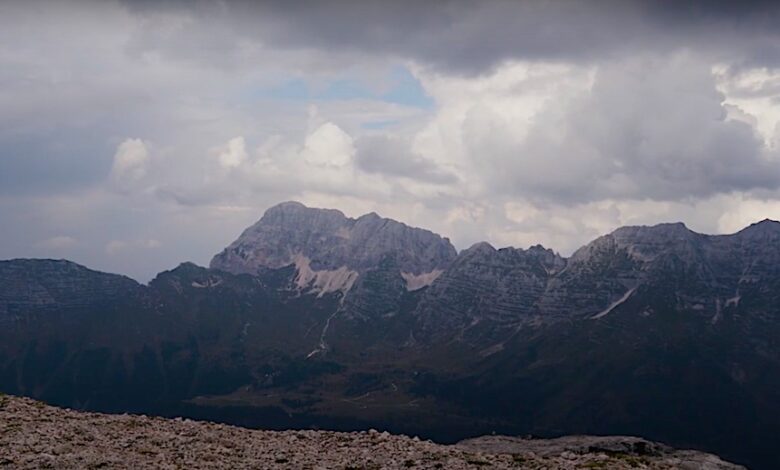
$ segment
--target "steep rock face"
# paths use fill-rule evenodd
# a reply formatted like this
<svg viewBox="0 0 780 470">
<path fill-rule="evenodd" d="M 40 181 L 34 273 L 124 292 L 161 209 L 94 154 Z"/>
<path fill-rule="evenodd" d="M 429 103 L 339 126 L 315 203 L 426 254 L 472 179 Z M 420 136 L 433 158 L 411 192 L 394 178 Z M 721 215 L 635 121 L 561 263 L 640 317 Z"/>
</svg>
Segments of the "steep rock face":
<svg viewBox="0 0 780 470">
<path fill-rule="evenodd" d="M 706 243 L 707 237 L 690 231 L 682 224 L 662 224 L 650 227 L 641 226 L 620 228 L 610 234 L 601 237 L 576 251 L 568 261 L 567 267 L 552 279 L 539 302 L 539 308 L 549 319 L 572 315 L 579 316 L 603 316 L 629 299 L 642 284 L 670 262 L 677 267 L 692 267 L 699 271 L 698 277 L 707 276 L 707 264 L 702 262 L 703 254 L 702 244 Z"/>
<path fill-rule="evenodd" d="M 780 222 L 766 220 L 752 225 L 733 235 L 709 237 L 708 249 L 709 261 L 713 282 L 707 288 L 699 289 L 693 299 L 691 294 L 686 292 L 685 297 L 688 304 L 695 302 L 705 305 L 704 311 L 711 313 L 711 322 L 716 322 L 729 315 L 740 315 L 750 311 L 749 319 L 765 321 L 776 321 L 780 315 L 776 308 L 780 303 Z"/>
<path fill-rule="evenodd" d="M 717 236 L 710 237 L 710 250 L 719 265 L 718 268 L 731 276 L 737 275 L 737 282 L 741 284 L 752 284 L 776 278 L 780 272 L 780 250 L 777 249 L 780 244 L 780 222 L 766 220 L 754 224 L 733 235 Z M 739 272 L 734 272 L 735 267 Z"/>
<path fill-rule="evenodd" d="M 392 254 L 387 254 L 376 267 L 366 270 L 360 277 L 355 285 L 351 294 L 345 301 L 345 310 L 354 316 L 365 318 L 388 317 L 396 315 L 401 307 L 401 295 L 405 290 L 407 283 L 403 277 L 398 262 L 397 257 Z"/>
<path fill-rule="evenodd" d="M 258 222 L 243 232 L 238 239 L 211 260 L 211 267 L 229 272 L 256 274 L 261 268 L 277 268 L 294 264 L 299 272 L 296 281 L 300 288 L 310 287 L 320 292 L 349 291 L 361 273 L 378 267 L 385 256 L 392 252 L 400 274 L 413 280 L 406 282 L 416 287 L 425 286 L 419 279 L 431 280 L 455 258 L 457 252 L 447 239 L 429 231 L 412 227 L 371 213 L 355 219 L 347 218 L 341 211 L 310 208 L 296 202 L 286 202 L 270 208 Z"/>
<path fill-rule="evenodd" d="M 699 312 L 713 321 L 718 321 L 727 307 L 737 307 L 744 293 L 758 289 L 765 298 L 771 289 L 766 283 L 775 283 L 779 272 L 780 222 L 764 221 L 735 234 L 712 236 L 692 232 L 682 224 L 662 224 L 650 227 L 624 227 L 598 239 L 575 252 L 569 260 L 566 268 L 551 280 L 539 304 L 540 310 L 549 316 L 573 315 L 600 319 L 634 297 L 660 290 L 662 285 L 673 296 L 678 310 L 687 310 Z M 647 313 L 652 311 L 636 306 L 640 310 Z"/>
<path fill-rule="evenodd" d="M 476 336 L 480 341 L 484 341 L 484 330 L 501 332 L 534 321 L 537 314 L 534 305 L 544 291 L 550 279 L 565 267 L 566 260 L 553 252 L 538 245 L 527 250 L 511 248 L 496 249 L 484 242 L 463 251 L 453 263 L 431 286 L 424 294 L 417 310 L 422 329 L 429 335 L 449 334 L 454 330 L 466 336 Z"/>
<path fill-rule="evenodd" d="M 447 270 L 425 292 L 416 310 L 421 328 L 429 336 L 473 338 L 466 342 L 482 344 L 486 341 L 496 341 L 522 325 L 536 325 L 579 318 L 598 320 L 629 304 L 638 314 L 651 315 L 661 299 L 675 310 L 691 314 L 713 323 L 721 320 L 725 314 L 735 314 L 746 298 L 757 299 L 754 316 L 768 315 L 772 299 L 780 299 L 776 289 L 780 275 L 780 222 L 763 221 L 732 235 L 705 235 L 693 232 L 680 223 L 624 227 L 597 239 L 576 251 L 568 260 L 540 247 L 521 250 L 511 248 L 495 249 L 487 243 L 481 243 L 463 251 Z"/>
</svg>

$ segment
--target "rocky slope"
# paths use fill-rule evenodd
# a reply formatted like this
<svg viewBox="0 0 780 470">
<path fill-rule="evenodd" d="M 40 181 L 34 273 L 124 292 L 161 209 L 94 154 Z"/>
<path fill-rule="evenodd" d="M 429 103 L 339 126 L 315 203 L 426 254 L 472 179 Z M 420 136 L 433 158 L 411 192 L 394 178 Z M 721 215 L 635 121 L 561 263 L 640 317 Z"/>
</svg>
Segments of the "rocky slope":
<svg viewBox="0 0 780 470">
<path fill-rule="evenodd" d="M 579 436 L 549 440 L 528 440 L 495 436 L 469 440 L 454 446 L 445 446 L 413 438 L 372 431 L 349 433 L 318 431 L 257 431 L 219 424 L 178 419 L 152 418 L 141 416 L 80 413 L 52 407 L 27 399 L 0 395 L 0 468 L 191 468 L 283 468 L 310 469 L 323 468 L 434 468 L 465 469 L 482 468 L 577 469 L 581 468 L 737 470 L 743 467 L 727 463 L 713 455 L 695 451 L 677 451 L 669 447 L 637 438 Z"/>
<path fill-rule="evenodd" d="M 50 260 L 18 259 L 0 263 L 0 303 L 0 320 L 21 315 L 27 316 L 34 312 L 62 312 L 66 310 L 81 310 L 95 306 L 111 304 L 133 295 L 141 289 L 140 285 L 132 279 L 122 276 L 97 272 L 65 260 Z"/>
<path fill-rule="evenodd" d="M 778 279 L 780 255 L 780 222 L 765 220 L 732 235 L 713 236 L 695 233 L 682 224 L 662 224 L 650 227 L 623 227 L 594 241 L 575 252 L 567 262 L 567 267 L 551 280 L 539 303 L 540 310 L 554 315 L 565 312 L 580 316 L 601 318 L 662 279 L 684 276 L 684 282 L 674 287 L 680 299 L 679 310 L 697 310 L 717 323 L 727 307 L 737 307 L 741 297 L 740 292 L 751 291 L 762 285 L 764 290 Z"/>
<path fill-rule="evenodd" d="M 415 313 L 421 324 L 419 337 L 451 337 L 453 331 L 459 332 L 461 340 L 476 344 L 489 345 L 506 334 L 506 330 L 512 330 L 522 325 L 543 320 L 536 308 L 536 303 L 544 293 L 551 279 L 566 267 L 566 260 L 557 254 L 540 246 L 531 247 L 527 250 L 507 248 L 497 250 L 487 243 L 482 242 L 464 250 L 444 273 L 423 295 Z"/>
</svg>

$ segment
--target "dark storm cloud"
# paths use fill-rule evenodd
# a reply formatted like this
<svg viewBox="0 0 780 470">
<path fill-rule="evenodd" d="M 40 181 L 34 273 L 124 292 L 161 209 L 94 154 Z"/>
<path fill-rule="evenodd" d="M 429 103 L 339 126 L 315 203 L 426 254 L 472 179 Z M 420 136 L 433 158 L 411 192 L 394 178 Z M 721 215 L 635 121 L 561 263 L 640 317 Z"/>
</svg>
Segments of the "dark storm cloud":
<svg viewBox="0 0 780 470">
<path fill-rule="evenodd" d="M 739 65 L 780 65 L 780 9 L 776 2 L 640 1 L 519 1 L 515 2 L 419 1 L 275 1 L 200 3 L 193 7 L 174 2 L 165 2 L 160 6 L 129 1 L 131 12 L 186 10 L 202 18 L 209 29 L 223 20 L 231 25 L 230 35 L 244 39 L 253 38 L 273 47 L 296 49 L 322 49 L 369 56 L 379 54 L 415 60 L 450 72 L 479 74 L 508 59 L 588 61 L 644 52 L 665 52 L 686 48 L 694 48 L 715 58 Z M 218 46 L 225 38 L 211 34 Z"/>
</svg>

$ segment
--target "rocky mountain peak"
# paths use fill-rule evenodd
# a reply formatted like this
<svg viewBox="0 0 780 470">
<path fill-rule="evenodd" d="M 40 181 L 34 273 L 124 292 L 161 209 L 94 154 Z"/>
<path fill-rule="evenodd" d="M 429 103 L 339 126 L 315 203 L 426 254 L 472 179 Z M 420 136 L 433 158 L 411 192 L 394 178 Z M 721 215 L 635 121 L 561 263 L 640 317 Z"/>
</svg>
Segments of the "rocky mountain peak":
<svg viewBox="0 0 780 470">
<path fill-rule="evenodd" d="M 599 238 L 577 250 L 569 260 L 573 263 L 588 263 L 623 252 L 627 254 L 629 258 L 641 263 L 651 261 L 663 253 L 673 251 L 679 254 L 691 251 L 695 245 L 707 237 L 689 230 L 684 223 L 667 223 L 650 226 L 625 226 Z"/>
<path fill-rule="evenodd" d="M 243 232 L 239 238 L 212 259 L 210 267 L 234 273 L 257 273 L 259 269 L 268 268 L 275 269 L 295 264 L 298 272 L 296 282 L 299 287 L 312 286 L 321 291 L 348 291 L 361 273 L 378 267 L 385 255 L 394 254 L 400 275 L 417 277 L 445 269 L 458 254 L 448 240 L 430 231 L 417 228 L 371 213 L 355 219 L 347 217 L 339 210 L 310 208 L 298 202 L 285 202 L 268 209 L 261 219 Z"/>
<path fill-rule="evenodd" d="M 547 275 L 563 268 L 567 261 L 552 250 L 539 245 L 532 246 L 526 250 L 512 247 L 506 247 L 497 249 L 487 242 L 478 242 L 461 252 L 453 264 L 458 269 L 464 269 L 465 266 L 497 263 L 518 268 L 533 270 L 538 269 L 543 269 Z"/>
<path fill-rule="evenodd" d="M 378 220 L 383 219 L 377 213 L 372 211 L 372 212 L 365 214 L 357 218 L 358 221 L 363 220 Z"/>
<path fill-rule="evenodd" d="M 618 228 L 610 234 L 620 245 L 625 245 L 643 243 L 666 242 L 673 241 L 688 240 L 698 234 L 692 231 L 681 221 L 676 223 L 664 223 L 651 226 L 626 226 Z"/>
<path fill-rule="evenodd" d="M 759 222 L 754 223 L 737 233 L 736 236 L 758 239 L 773 238 L 780 238 L 780 222 L 769 219 L 765 219 Z"/>
<path fill-rule="evenodd" d="M 780 230 L 780 221 L 775 220 L 767 218 L 764 219 L 751 225 L 750 227 L 756 226 L 770 228 L 774 230 Z"/>
<path fill-rule="evenodd" d="M 266 211 L 266 215 L 278 213 L 290 212 L 306 210 L 307 208 L 305 205 L 297 201 L 284 201 L 270 208 Z"/>
<path fill-rule="evenodd" d="M 472 245 L 468 248 L 462 251 L 460 255 L 463 257 L 467 256 L 482 255 L 489 255 L 498 251 L 490 243 L 484 241 L 478 242 Z"/>
<path fill-rule="evenodd" d="M 269 207 L 259 221 L 245 230 L 241 237 L 248 238 L 266 231 L 268 227 L 276 227 L 280 229 L 294 229 L 312 231 L 327 231 L 344 225 L 347 218 L 341 211 L 333 209 L 310 208 L 296 201 L 288 201 Z"/>
</svg>

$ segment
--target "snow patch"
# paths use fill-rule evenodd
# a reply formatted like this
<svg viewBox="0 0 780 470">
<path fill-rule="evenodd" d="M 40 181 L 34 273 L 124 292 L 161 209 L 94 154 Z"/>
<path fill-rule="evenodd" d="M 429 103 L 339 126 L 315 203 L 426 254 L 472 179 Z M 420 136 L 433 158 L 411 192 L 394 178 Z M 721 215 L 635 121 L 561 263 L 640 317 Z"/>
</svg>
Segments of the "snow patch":
<svg viewBox="0 0 780 470">
<path fill-rule="evenodd" d="M 443 273 L 443 270 L 435 269 L 427 273 L 422 273 L 418 275 L 412 274 L 414 273 L 401 272 L 401 276 L 406 282 L 406 287 L 407 291 L 414 291 L 430 285 Z"/>
<path fill-rule="evenodd" d="M 597 314 L 589 318 L 598 319 L 604 317 L 620 305 L 627 301 L 631 295 L 636 291 L 636 287 L 628 290 L 622 297 L 611 304 L 608 308 Z"/>
<path fill-rule="evenodd" d="M 334 270 L 322 270 L 316 271 L 311 269 L 311 260 L 307 257 L 301 254 L 297 254 L 293 260 L 297 269 L 297 275 L 295 279 L 296 286 L 302 289 L 309 287 L 314 291 L 318 292 L 318 298 L 328 293 L 340 291 L 344 293 L 348 292 L 352 287 L 358 276 L 357 272 L 344 266 Z"/>
</svg>

